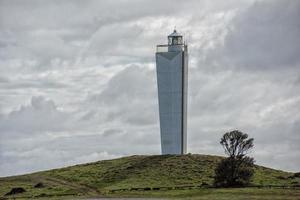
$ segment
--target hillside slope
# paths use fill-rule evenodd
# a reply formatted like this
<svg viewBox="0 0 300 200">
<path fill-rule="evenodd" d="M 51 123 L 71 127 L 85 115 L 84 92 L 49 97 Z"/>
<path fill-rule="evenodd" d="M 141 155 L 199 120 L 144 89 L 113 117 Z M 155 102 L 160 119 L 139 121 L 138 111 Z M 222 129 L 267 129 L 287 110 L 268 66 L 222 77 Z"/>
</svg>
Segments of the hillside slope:
<svg viewBox="0 0 300 200">
<path fill-rule="evenodd" d="M 100 161 L 86 164 L 77 165 L 68 167 L 19 176 L 0 178 L 0 197 L 9 192 L 14 187 L 22 187 L 27 191 L 17 196 L 25 197 L 41 197 L 54 196 L 77 195 L 99 196 L 113 190 L 136 188 L 152 188 L 169 187 L 192 186 L 207 186 L 212 185 L 215 167 L 222 158 L 217 156 L 201 155 L 167 155 L 163 156 L 135 156 L 125 157 L 117 159 Z M 300 184 L 300 178 L 293 177 L 293 173 L 290 173 L 259 166 L 256 166 L 255 173 L 252 184 L 264 186 L 270 185 L 285 186 L 294 186 Z M 42 183 L 43 187 L 35 188 L 36 183 Z"/>
</svg>

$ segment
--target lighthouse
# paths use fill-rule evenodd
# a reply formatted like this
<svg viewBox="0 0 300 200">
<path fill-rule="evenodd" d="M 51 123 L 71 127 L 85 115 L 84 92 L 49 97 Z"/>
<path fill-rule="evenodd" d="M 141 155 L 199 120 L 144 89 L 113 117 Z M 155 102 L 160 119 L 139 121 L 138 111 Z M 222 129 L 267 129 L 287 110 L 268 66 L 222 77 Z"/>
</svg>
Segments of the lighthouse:
<svg viewBox="0 0 300 200">
<path fill-rule="evenodd" d="M 168 44 L 162 45 L 157 45 L 156 54 L 156 67 L 158 91 L 159 113 L 160 124 L 161 150 L 162 154 L 185 154 L 187 150 L 187 111 L 188 67 L 188 47 L 183 41 L 183 36 L 179 34 L 175 29 L 168 37 Z"/>
</svg>

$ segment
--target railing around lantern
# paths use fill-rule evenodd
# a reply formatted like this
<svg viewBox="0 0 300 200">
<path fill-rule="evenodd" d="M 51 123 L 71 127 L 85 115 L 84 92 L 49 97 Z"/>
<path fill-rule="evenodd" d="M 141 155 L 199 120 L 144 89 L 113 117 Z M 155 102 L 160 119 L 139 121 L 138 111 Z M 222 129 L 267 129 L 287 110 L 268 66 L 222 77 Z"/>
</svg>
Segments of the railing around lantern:
<svg viewBox="0 0 300 200">
<path fill-rule="evenodd" d="M 170 52 L 182 50 L 180 51 L 187 51 L 187 45 L 183 44 L 179 45 L 157 45 L 156 50 L 157 53 L 166 52 Z"/>
</svg>

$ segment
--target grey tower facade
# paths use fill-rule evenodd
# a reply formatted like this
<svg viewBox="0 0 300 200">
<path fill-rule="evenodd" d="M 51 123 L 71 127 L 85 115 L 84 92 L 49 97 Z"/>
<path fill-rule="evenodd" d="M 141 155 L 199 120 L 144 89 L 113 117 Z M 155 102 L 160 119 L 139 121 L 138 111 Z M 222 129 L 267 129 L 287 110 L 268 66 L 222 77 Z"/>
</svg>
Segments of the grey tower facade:
<svg viewBox="0 0 300 200">
<path fill-rule="evenodd" d="M 188 62 L 188 50 L 187 46 L 183 41 L 183 37 L 174 30 L 174 32 L 168 36 L 168 45 L 157 45 L 156 60 L 157 79 L 158 89 L 159 111 L 162 154 L 185 154 L 187 147 L 187 96 Z"/>
</svg>

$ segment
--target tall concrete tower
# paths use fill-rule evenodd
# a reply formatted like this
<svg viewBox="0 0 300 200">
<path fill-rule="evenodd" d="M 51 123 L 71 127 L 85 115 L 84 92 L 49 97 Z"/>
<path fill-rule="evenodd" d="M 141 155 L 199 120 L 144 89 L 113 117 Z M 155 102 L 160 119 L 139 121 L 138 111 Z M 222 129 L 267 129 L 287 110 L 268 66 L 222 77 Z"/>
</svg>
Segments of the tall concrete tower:
<svg viewBox="0 0 300 200">
<path fill-rule="evenodd" d="M 187 147 L 187 101 L 188 57 L 188 50 L 187 46 L 183 41 L 183 37 L 174 30 L 174 32 L 168 36 L 168 45 L 157 45 L 156 60 L 158 90 L 159 110 L 162 154 L 185 154 Z"/>
</svg>

